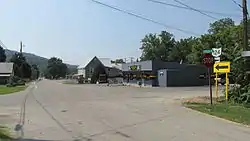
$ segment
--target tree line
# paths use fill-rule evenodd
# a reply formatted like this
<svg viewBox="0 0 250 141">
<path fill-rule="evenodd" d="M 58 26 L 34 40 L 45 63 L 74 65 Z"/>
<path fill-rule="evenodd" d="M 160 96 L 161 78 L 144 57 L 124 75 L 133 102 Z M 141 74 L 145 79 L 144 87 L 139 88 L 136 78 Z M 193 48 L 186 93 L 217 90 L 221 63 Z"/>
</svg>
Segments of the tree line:
<svg viewBox="0 0 250 141">
<path fill-rule="evenodd" d="M 74 71 L 76 70 L 68 69 L 68 68 L 66 64 L 59 58 L 53 57 L 49 59 L 47 63 L 47 67 L 45 71 L 41 73 L 37 64 L 29 64 L 26 59 L 24 55 L 20 52 L 15 53 L 11 58 L 10 60 L 6 60 L 7 57 L 6 56 L 5 51 L 1 45 L 0 48 L 0 62 L 12 62 L 13 64 L 13 68 L 14 76 L 19 78 L 22 79 L 29 79 L 34 80 L 38 79 L 41 75 L 41 74 L 47 78 L 52 79 L 56 79 L 61 77 L 65 77 L 67 73 Z"/>
</svg>

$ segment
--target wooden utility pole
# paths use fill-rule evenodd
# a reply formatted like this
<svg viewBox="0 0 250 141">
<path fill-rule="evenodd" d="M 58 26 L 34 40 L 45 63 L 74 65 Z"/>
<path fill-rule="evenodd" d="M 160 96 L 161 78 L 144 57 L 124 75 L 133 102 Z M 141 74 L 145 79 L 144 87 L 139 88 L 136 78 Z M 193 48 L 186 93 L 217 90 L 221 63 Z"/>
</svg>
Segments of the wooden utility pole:
<svg viewBox="0 0 250 141">
<path fill-rule="evenodd" d="M 247 25 L 248 27 L 247 22 L 248 22 L 247 19 L 248 12 L 247 11 L 247 1 L 246 0 L 242 0 L 242 4 L 243 14 L 243 47 L 244 51 L 248 50 L 248 30 Z"/>
<path fill-rule="evenodd" d="M 23 44 L 21 40 L 20 45 L 20 52 L 22 55 Z"/>
</svg>

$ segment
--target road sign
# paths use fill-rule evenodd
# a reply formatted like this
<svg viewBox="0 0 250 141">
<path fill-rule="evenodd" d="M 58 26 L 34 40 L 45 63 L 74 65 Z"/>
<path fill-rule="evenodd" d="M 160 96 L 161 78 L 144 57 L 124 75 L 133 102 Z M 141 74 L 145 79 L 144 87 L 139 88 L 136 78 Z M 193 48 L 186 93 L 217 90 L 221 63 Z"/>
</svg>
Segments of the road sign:
<svg viewBox="0 0 250 141">
<path fill-rule="evenodd" d="M 220 62 L 220 57 L 214 57 L 214 61 L 216 62 Z"/>
<path fill-rule="evenodd" d="M 230 62 L 218 62 L 214 64 L 214 72 L 217 73 L 226 73 L 230 72 Z"/>
<path fill-rule="evenodd" d="M 207 67 L 209 68 L 213 66 L 214 62 L 213 56 L 209 53 L 207 53 L 203 55 L 203 64 Z"/>
<path fill-rule="evenodd" d="M 208 53 L 212 53 L 212 50 L 210 49 L 206 49 L 208 50 L 203 50 L 204 55 L 205 54 Z"/>
<path fill-rule="evenodd" d="M 222 52 L 222 48 L 212 48 L 212 53 L 213 57 L 217 57 L 221 56 Z"/>
</svg>

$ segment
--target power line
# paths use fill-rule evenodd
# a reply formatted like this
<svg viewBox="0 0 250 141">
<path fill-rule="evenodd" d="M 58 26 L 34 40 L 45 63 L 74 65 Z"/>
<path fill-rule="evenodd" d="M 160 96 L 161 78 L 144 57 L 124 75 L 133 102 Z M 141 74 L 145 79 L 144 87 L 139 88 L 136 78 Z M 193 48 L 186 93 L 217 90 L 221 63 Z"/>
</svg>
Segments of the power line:
<svg viewBox="0 0 250 141">
<path fill-rule="evenodd" d="M 182 32 L 188 34 L 190 34 L 198 36 L 201 34 L 195 33 L 191 31 L 184 30 L 179 28 L 168 25 L 165 24 L 154 20 L 149 18 L 147 18 L 138 14 L 137 14 L 124 10 L 118 8 L 104 3 L 94 0 L 91 0 L 97 4 L 107 7 L 120 12 L 136 17 L 140 19 L 148 21 L 162 26 L 166 28 L 174 29 Z"/>
<path fill-rule="evenodd" d="M 240 7 L 240 9 L 241 11 L 243 7 L 241 6 L 243 5 L 241 5 L 234 0 L 232 0 L 233 3 Z"/>
<path fill-rule="evenodd" d="M 8 49 L 7 48 L 4 43 L 0 40 L 0 46 L 4 48 L 4 49 Z"/>
<path fill-rule="evenodd" d="M 159 4 L 173 7 L 180 8 L 182 9 L 191 10 L 191 9 L 185 6 L 180 6 L 175 4 L 171 4 L 169 3 L 156 0 L 146 0 L 148 1 Z M 241 15 L 237 15 L 224 13 L 217 12 L 204 10 L 200 9 L 196 9 L 202 12 L 216 15 L 227 16 L 234 17 L 238 17 Z"/>
<path fill-rule="evenodd" d="M 218 18 L 214 17 L 203 12 L 198 9 L 192 7 L 178 0 L 173 0 L 176 2 L 190 9 L 191 10 L 195 11 L 201 14 L 216 20 L 220 20 Z"/>
</svg>

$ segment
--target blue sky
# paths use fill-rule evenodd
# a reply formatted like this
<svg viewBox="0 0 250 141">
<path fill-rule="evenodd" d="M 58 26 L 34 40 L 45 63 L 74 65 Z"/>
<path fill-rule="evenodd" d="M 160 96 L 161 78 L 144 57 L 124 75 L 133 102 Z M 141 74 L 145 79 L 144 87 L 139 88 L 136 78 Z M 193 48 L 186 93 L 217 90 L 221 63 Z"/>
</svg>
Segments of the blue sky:
<svg viewBox="0 0 250 141">
<path fill-rule="evenodd" d="M 80 64 L 86 60 L 96 55 L 101 57 L 118 58 L 131 57 L 129 56 L 139 57 L 141 52 L 140 49 L 140 41 L 147 33 L 157 33 L 163 30 L 169 31 L 178 39 L 192 36 L 172 29 L 168 29 L 159 25 L 155 24 L 121 13 L 94 3 L 90 0 L 0 0 L 0 15 L 1 19 L 0 30 L 0 38 L 8 49 L 19 50 L 19 42 L 22 40 L 25 45 L 24 51 L 37 54 L 48 58 L 54 56 L 62 58 L 65 62 L 73 64 Z M 195 12 L 152 3 L 145 0 L 98 0 L 101 2 L 109 4 L 132 12 L 137 13 L 169 25 L 201 34 L 205 33 L 210 25 L 208 24 L 215 20 Z M 180 0 L 193 7 L 206 10 L 227 13 L 235 14 L 240 16 L 232 17 L 238 24 L 241 18 L 241 10 L 230 0 Z M 171 0 L 158 0 L 174 4 L 179 4 Z M 214 15 L 218 18 L 224 18 L 219 16 Z M 240 3 L 242 0 L 235 0 Z"/>
</svg>

